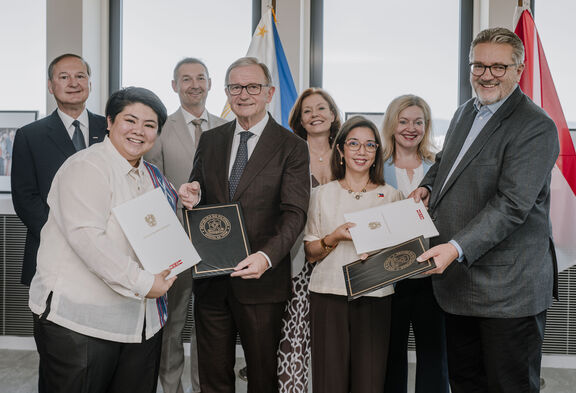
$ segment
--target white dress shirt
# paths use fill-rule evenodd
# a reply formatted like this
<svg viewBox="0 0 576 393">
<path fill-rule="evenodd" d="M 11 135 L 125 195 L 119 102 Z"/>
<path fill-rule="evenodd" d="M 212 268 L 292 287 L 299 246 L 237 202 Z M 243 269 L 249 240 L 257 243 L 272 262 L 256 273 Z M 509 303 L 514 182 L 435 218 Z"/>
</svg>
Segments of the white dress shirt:
<svg viewBox="0 0 576 393">
<path fill-rule="evenodd" d="M 265 117 L 251 128 L 247 130 L 243 129 L 237 120 L 236 123 L 236 127 L 232 143 L 231 154 L 229 166 L 229 177 L 231 172 L 237 153 L 240 142 L 240 133 L 244 131 L 249 131 L 254 134 L 247 141 L 248 158 L 249 160 L 265 127 L 268 122 L 269 118 L 268 112 Z"/>
<path fill-rule="evenodd" d="M 69 135 L 71 140 L 75 131 L 75 127 L 71 124 L 75 121 L 74 120 L 78 120 L 80 124 L 80 128 L 82 132 L 85 143 L 85 146 L 89 146 L 89 120 L 87 111 L 85 108 L 77 119 L 75 119 L 65 113 L 59 109 L 56 110 L 65 127 Z"/>
<path fill-rule="evenodd" d="M 200 117 L 195 116 L 180 106 L 180 110 L 181 110 L 191 136 L 195 144 L 197 143 L 195 139 L 195 126 L 192 122 L 193 120 L 200 119 L 205 120 L 201 124 L 202 133 L 203 132 L 212 128 L 209 123 L 209 119 L 207 109 L 204 110 Z"/>
<path fill-rule="evenodd" d="M 249 160 L 265 127 L 268 124 L 269 116 L 267 112 L 261 121 L 257 123 L 250 129 L 246 130 L 236 120 L 236 127 L 234 133 L 231 150 L 231 154 L 229 166 L 229 176 L 230 176 L 236 157 L 241 138 L 240 133 L 244 131 L 249 131 L 254 134 L 247 141 L 247 146 L 248 160 Z M 264 256 L 267 261 L 269 268 L 273 266 L 268 255 L 262 251 L 257 252 Z"/>
<path fill-rule="evenodd" d="M 154 283 L 154 275 L 143 270 L 112 212 L 112 208 L 155 188 L 141 159 L 137 169 L 131 166 L 106 137 L 104 141 L 81 151 L 69 158 L 61 167 L 54 178 L 47 200 L 50 208 L 48 220 L 42 230 L 37 262 L 37 271 L 31 283 L 29 305 L 33 313 L 40 315 L 45 312 L 48 295 L 53 292 L 48 320 L 79 333 L 108 340 L 127 343 L 141 342 L 144 320 L 146 324 L 145 335 L 147 339 L 153 336 L 161 327 L 159 310 L 155 299 L 144 299 Z"/>
</svg>

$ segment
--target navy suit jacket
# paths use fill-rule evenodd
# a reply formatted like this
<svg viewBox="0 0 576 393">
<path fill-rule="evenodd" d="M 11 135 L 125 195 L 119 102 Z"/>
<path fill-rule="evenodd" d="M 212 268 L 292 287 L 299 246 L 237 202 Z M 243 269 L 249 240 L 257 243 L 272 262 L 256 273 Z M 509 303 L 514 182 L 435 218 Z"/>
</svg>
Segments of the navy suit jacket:
<svg viewBox="0 0 576 393">
<path fill-rule="evenodd" d="M 29 285 L 36 271 L 36 258 L 40 240 L 40 232 L 47 219 L 49 208 L 47 204 L 47 197 L 53 178 L 60 167 L 67 158 L 76 152 L 75 148 L 69 135 L 57 112 L 55 110 L 51 115 L 23 127 L 16 132 L 13 148 L 11 179 L 12 199 L 16 213 L 26 226 L 27 231 L 21 280 L 22 284 Z M 89 144 L 100 142 L 105 138 L 107 125 L 105 118 L 88 112 L 89 124 Z"/>
</svg>

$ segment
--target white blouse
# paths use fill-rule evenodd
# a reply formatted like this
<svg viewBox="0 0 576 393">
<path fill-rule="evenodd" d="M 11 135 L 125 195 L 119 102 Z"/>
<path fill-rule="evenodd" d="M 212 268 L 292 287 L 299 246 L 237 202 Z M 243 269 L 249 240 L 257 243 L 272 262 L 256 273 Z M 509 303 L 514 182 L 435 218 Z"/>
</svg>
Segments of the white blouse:
<svg viewBox="0 0 576 393">
<path fill-rule="evenodd" d="M 402 168 L 395 167 L 395 172 L 397 181 L 398 189 L 406 197 L 413 191 L 417 188 L 424 177 L 424 171 L 423 166 L 422 164 L 413 170 L 415 171 L 411 182 L 406 169 Z"/>
<path fill-rule="evenodd" d="M 54 178 L 48 198 L 50 208 L 48 220 L 41 232 L 41 241 L 37 261 L 37 271 L 31 283 L 29 305 L 33 313 L 40 315 L 45 311 L 48 295 L 53 292 L 48 320 L 79 333 L 112 341 L 131 343 L 142 341 L 142 333 L 145 320 L 146 324 L 145 336 L 148 340 L 161 328 L 161 319 L 165 317 L 160 303 L 153 299 L 144 299 L 154 283 L 154 274 L 144 271 L 110 209 L 155 188 L 141 159 L 138 168 L 134 168 L 118 152 L 107 137 L 102 143 L 96 144 L 71 156 L 61 167 Z"/>
<path fill-rule="evenodd" d="M 395 167 L 395 171 L 399 192 L 400 190 L 405 198 L 413 191 L 417 188 L 425 175 L 424 170 L 423 164 L 414 169 L 412 181 L 411 182 L 406 169 L 402 168 Z M 415 279 L 422 278 L 428 276 L 423 273 L 412 277 L 409 279 Z M 429 239 L 424 239 L 424 245 L 427 250 L 429 246 Z"/>
<path fill-rule="evenodd" d="M 304 241 L 311 241 L 318 240 L 331 233 L 339 226 L 345 223 L 344 214 L 366 209 L 387 203 L 403 199 L 401 193 L 389 185 L 379 186 L 375 189 L 362 194 L 361 198 L 357 199 L 345 189 L 336 180 L 313 189 L 308 214 L 308 220 L 304 232 Z M 309 286 L 310 291 L 328 294 L 347 295 L 342 266 L 359 259 L 352 241 L 341 241 L 336 248 L 322 260 L 315 263 Z M 392 285 L 370 293 L 365 296 L 382 297 L 393 293 Z"/>
</svg>

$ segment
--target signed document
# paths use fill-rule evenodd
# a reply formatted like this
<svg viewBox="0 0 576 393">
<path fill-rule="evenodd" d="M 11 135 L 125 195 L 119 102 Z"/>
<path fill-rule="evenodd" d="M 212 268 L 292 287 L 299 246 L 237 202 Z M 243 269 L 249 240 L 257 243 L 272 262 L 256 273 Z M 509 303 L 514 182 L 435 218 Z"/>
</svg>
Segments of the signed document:
<svg viewBox="0 0 576 393">
<path fill-rule="evenodd" d="M 435 226 L 422 202 L 417 203 L 411 198 L 360 211 L 345 214 L 346 221 L 357 224 L 350 231 L 356 250 L 358 254 L 367 253 L 384 248 L 396 245 L 419 236 L 426 238 L 438 236 L 438 232 Z"/>
<path fill-rule="evenodd" d="M 238 263 L 250 255 L 250 248 L 244 224 L 240 203 L 234 202 L 232 203 L 198 206 L 191 210 L 184 210 L 185 226 L 191 241 L 197 249 L 202 261 L 191 270 L 194 279 L 223 275 L 228 275 L 233 272 Z"/>
<path fill-rule="evenodd" d="M 177 217 L 160 188 L 155 189 L 127 202 L 113 208 L 112 210 L 125 235 L 145 270 L 155 274 L 167 269 L 171 270 L 169 278 L 199 263 L 200 257 L 189 240 Z"/>
<path fill-rule="evenodd" d="M 417 262 L 416 258 L 426 250 L 423 242 L 424 238 L 422 236 L 383 250 L 370 256 L 365 260 L 358 260 L 343 266 L 343 270 L 349 301 L 360 296 L 402 280 L 419 274 L 432 269 L 436 267 L 432 259 L 427 260 L 423 262 Z"/>
</svg>

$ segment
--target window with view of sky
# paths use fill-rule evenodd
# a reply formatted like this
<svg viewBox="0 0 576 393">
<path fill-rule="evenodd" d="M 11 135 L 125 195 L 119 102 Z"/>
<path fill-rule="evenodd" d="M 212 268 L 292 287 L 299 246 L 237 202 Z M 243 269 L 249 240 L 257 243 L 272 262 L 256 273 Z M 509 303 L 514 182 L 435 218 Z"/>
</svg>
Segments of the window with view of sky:
<svg viewBox="0 0 576 393">
<path fill-rule="evenodd" d="M 573 46 L 576 41 L 576 31 L 573 27 L 574 19 L 576 15 L 576 3 L 572 0 L 557 0 L 553 1 L 536 1 L 534 18 L 553 79 L 569 128 L 576 129 L 576 78 L 573 73 L 576 65 L 576 51 L 573 50 Z"/>
<path fill-rule="evenodd" d="M 161 98 L 170 113 L 174 112 L 179 106 L 178 95 L 172 90 L 171 83 L 174 65 L 184 57 L 195 57 L 204 61 L 208 68 L 212 83 L 206 106 L 209 112 L 219 116 L 227 100 L 224 91 L 224 80 L 226 69 L 234 60 L 245 55 L 251 40 L 252 0 L 225 1 L 225 8 L 221 2 L 202 2 L 182 0 L 172 0 L 159 6 L 159 2 L 155 0 L 123 0 L 122 85 L 127 86 L 133 85 L 149 88 Z"/>
<path fill-rule="evenodd" d="M 384 112 L 391 100 L 400 95 L 411 93 L 423 97 L 432 108 L 434 133 L 437 137 L 443 135 L 458 104 L 459 1 L 453 0 L 440 0 L 434 1 L 418 0 L 405 2 L 370 0 L 356 0 L 353 7 L 347 2 L 324 1 L 324 44 L 323 87 L 332 94 L 342 112 Z"/>
<path fill-rule="evenodd" d="M 38 111 L 40 118 L 46 114 L 46 88 L 47 84 L 46 65 L 46 0 L 20 0 L 18 1 L 4 1 L 0 15 L 0 48 L 2 72 L 0 74 L 0 110 L 27 110 Z"/>
</svg>

